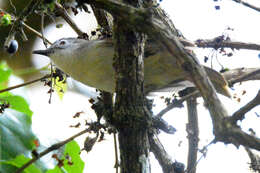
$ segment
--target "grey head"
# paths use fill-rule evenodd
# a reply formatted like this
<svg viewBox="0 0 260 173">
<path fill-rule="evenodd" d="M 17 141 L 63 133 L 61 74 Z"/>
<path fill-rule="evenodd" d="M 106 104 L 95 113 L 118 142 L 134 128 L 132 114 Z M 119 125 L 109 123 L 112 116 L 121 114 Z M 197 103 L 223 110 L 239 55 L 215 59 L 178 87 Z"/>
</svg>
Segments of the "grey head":
<svg viewBox="0 0 260 173">
<path fill-rule="evenodd" d="M 48 48 L 44 50 L 35 50 L 31 53 L 36 54 L 38 54 L 50 57 L 55 54 L 66 54 L 66 52 L 70 52 L 78 48 L 83 43 L 88 42 L 87 40 L 76 38 L 63 38 L 56 41 Z"/>
</svg>

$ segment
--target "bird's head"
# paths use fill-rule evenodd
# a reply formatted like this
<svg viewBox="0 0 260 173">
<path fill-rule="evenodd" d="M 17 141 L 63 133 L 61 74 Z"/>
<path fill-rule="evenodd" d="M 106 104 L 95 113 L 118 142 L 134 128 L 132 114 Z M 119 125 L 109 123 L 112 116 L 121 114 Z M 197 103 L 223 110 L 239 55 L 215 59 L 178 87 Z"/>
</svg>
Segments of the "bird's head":
<svg viewBox="0 0 260 173">
<path fill-rule="evenodd" d="M 44 50 L 35 50 L 34 49 L 33 54 L 38 54 L 50 57 L 52 59 L 60 57 L 63 57 L 70 56 L 70 54 L 75 53 L 76 50 L 79 49 L 81 44 L 86 42 L 87 41 L 83 39 L 73 38 L 63 38 L 56 41 L 48 48 Z"/>
</svg>

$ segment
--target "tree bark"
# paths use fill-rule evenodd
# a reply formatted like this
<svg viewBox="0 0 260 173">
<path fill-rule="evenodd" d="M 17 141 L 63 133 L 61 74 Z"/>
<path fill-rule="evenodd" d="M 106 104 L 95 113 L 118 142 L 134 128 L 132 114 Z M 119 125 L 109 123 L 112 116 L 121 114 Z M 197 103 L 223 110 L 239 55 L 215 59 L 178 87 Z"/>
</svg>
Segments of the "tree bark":
<svg viewBox="0 0 260 173">
<path fill-rule="evenodd" d="M 124 24 L 117 20 L 116 19 L 114 33 L 116 41 L 116 53 L 114 61 L 114 65 L 116 72 L 116 92 L 115 115 L 116 123 L 115 125 L 119 132 L 118 139 L 119 137 L 119 144 L 121 163 L 121 173 L 140 172 L 150 172 L 149 155 L 148 126 L 148 116 L 144 108 L 143 79 L 143 58 L 144 42 L 145 38 L 144 35 L 134 32 L 125 27 Z"/>
<path fill-rule="evenodd" d="M 149 142 L 148 138 L 149 120 L 148 113 L 145 108 L 143 88 L 143 83 L 144 77 L 143 72 L 144 70 L 143 59 L 145 36 L 132 30 L 125 26 L 125 22 L 114 18 L 114 25 L 115 49 L 114 65 L 116 77 L 116 98 L 114 115 L 116 120 L 115 126 L 118 130 L 118 136 L 121 162 L 120 163 L 121 173 L 150 173 L 149 150 Z M 139 6 L 138 1 L 136 2 L 131 1 L 131 5 Z"/>
<path fill-rule="evenodd" d="M 187 129 L 189 145 L 188 157 L 187 170 L 188 173 L 196 173 L 197 156 L 199 137 L 198 139 L 199 132 L 198 123 L 197 106 L 197 102 L 195 97 L 193 97 L 187 100 L 188 118 L 188 122 Z"/>
</svg>

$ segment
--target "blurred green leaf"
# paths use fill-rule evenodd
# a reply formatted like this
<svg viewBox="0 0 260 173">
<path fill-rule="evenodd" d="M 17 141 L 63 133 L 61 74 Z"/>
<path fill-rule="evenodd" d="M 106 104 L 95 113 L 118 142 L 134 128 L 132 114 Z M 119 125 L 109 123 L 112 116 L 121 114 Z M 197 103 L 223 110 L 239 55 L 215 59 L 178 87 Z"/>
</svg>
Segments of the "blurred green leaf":
<svg viewBox="0 0 260 173">
<path fill-rule="evenodd" d="M 31 116 L 22 113 L 11 109 L 6 109 L 4 113 L 0 115 L 0 169 L 0 173 L 6 173 L 13 172 L 25 162 L 29 160 L 31 155 L 31 151 L 36 148 L 35 143 L 37 137 L 33 133 L 31 127 Z M 39 173 L 35 171 L 29 171 L 32 170 L 39 170 L 42 172 L 46 171 L 48 166 L 46 165 L 49 164 L 44 162 L 41 160 L 37 160 L 31 168 L 27 168 L 26 171 L 29 173 Z"/>
<path fill-rule="evenodd" d="M 6 161 L 3 161 L 3 164 L 6 164 L 14 166 L 18 168 L 22 166 L 30 160 L 30 158 L 27 158 L 23 155 L 19 155 L 14 159 Z M 26 168 L 23 172 L 26 173 L 41 173 L 42 171 L 38 168 L 37 167 L 35 164 L 31 164 L 30 166 Z"/>
<path fill-rule="evenodd" d="M 5 159 L 14 158 L 18 155 L 22 153 L 26 154 L 28 155 L 33 148 L 34 147 L 34 143 L 33 142 L 36 138 L 32 132 L 31 129 L 31 116 L 9 109 L 2 114 L 0 116 L 1 143 L 0 143 L 2 151 L 1 154 L 1 159 Z"/>
<path fill-rule="evenodd" d="M 48 7 L 50 10 L 51 11 L 53 12 L 55 9 L 55 1 L 54 1 L 50 3 L 49 2 Z"/>
<path fill-rule="evenodd" d="M 30 116 L 32 116 L 32 112 L 29 107 L 29 105 L 25 99 L 23 97 L 14 95 L 12 93 L 8 92 L 5 92 L 0 94 L 0 104 L 7 103 L 11 104 L 10 105 L 10 108 L 26 114 Z M 0 85 L 0 89 L 8 87 L 5 85 L 7 84 L 1 84 L 2 83 L 7 83 L 7 82 L 9 78 L 12 73 L 12 71 L 7 65 L 5 62 L 1 62 L 0 65 Z"/>
<path fill-rule="evenodd" d="M 33 112 L 30 110 L 29 105 L 26 100 L 22 97 L 20 96 L 16 96 L 9 93 L 9 95 L 7 96 L 1 96 L 0 94 L 0 102 L 1 100 L 5 101 L 10 104 L 10 108 L 26 114 L 30 116 L 32 116 Z"/>
<path fill-rule="evenodd" d="M 0 19 L 0 25 L 3 26 L 7 26 L 11 24 L 11 15 L 9 14 L 4 14 Z"/>
<path fill-rule="evenodd" d="M 47 173 L 65 173 L 63 172 L 72 173 L 82 173 L 84 169 L 84 163 L 80 157 L 80 148 L 76 141 L 71 141 L 65 145 L 65 148 L 63 157 L 60 158 L 61 160 L 64 159 L 63 164 L 64 162 L 64 166 L 61 168 L 60 169 L 57 165 L 54 169 L 51 170 L 48 170 Z"/>
<path fill-rule="evenodd" d="M 12 70 L 7 66 L 6 62 L 0 62 L 0 84 L 2 82 L 6 82 L 9 78 L 12 72 Z"/>
<path fill-rule="evenodd" d="M 35 147 L 33 142 L 36 138 L 32 132 L 31 129 L 31 116 L 15 111 L 10 109 L 6 109 L 4 113 L 0 115 L 0 150 L 1 148 L 0 156 L 1 160 L 3 160 L 7 161 L 13 159 L 17 156 L 23 154 L 29 158 L 30 154 L 31 150 Z M 4 164 L 0 166 L 0 172 L 6 172 Z"/>
<path fill-rule="evenodd" d="M 73 165 L 68 164 L 68 162 L 65 162 L 64 168 L 70 173 L 76 172 L 78 173 L 83 172 L 84 166 L 84 162 L 81 160 L 80 155 L 80 148 L 76 141 L 72 141 L 67 144 L 66 143 L 64 154 L 69 156 L 71 158 L 72 164 Z"/>
</svg>

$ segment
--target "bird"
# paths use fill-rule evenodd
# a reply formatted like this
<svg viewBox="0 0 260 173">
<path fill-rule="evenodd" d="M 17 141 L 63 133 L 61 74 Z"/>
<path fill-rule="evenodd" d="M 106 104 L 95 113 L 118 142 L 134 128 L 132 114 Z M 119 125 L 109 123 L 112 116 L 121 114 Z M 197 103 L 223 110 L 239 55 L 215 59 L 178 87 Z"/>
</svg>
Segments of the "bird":
<svg viewBox="0 0 260 173">
<path fill-rule="evenodd" d="M 108 38 L 104 39 L 88 40 L 69 37 L 71 38 L 62 38 L 54 42 L 49 48 L 42 50 L 35 50 L 31 53 L 42 55 L 49 57 L 56 66 L 74 79 L 84 84 L 95 88 L 101 90 L 113 93 L 115 90 L 115 72 L 113 68 L 114 44 L 113 40 Z M 190 87 L 194 87 L 194 84 L 189 79 L 186 72 L 182 68 L 178 66 L 177 61 L 162 45 L 158 44 L 154 41 L 147 41 L 144 51 L 144 93 L 178 91 Z M 228 97 L 230 97 L 227 83 L 223 76 L 218 72 L 208 67 L 204 66 L 206 72 L 214 86 L 217 92 Z"/>
</svg>

